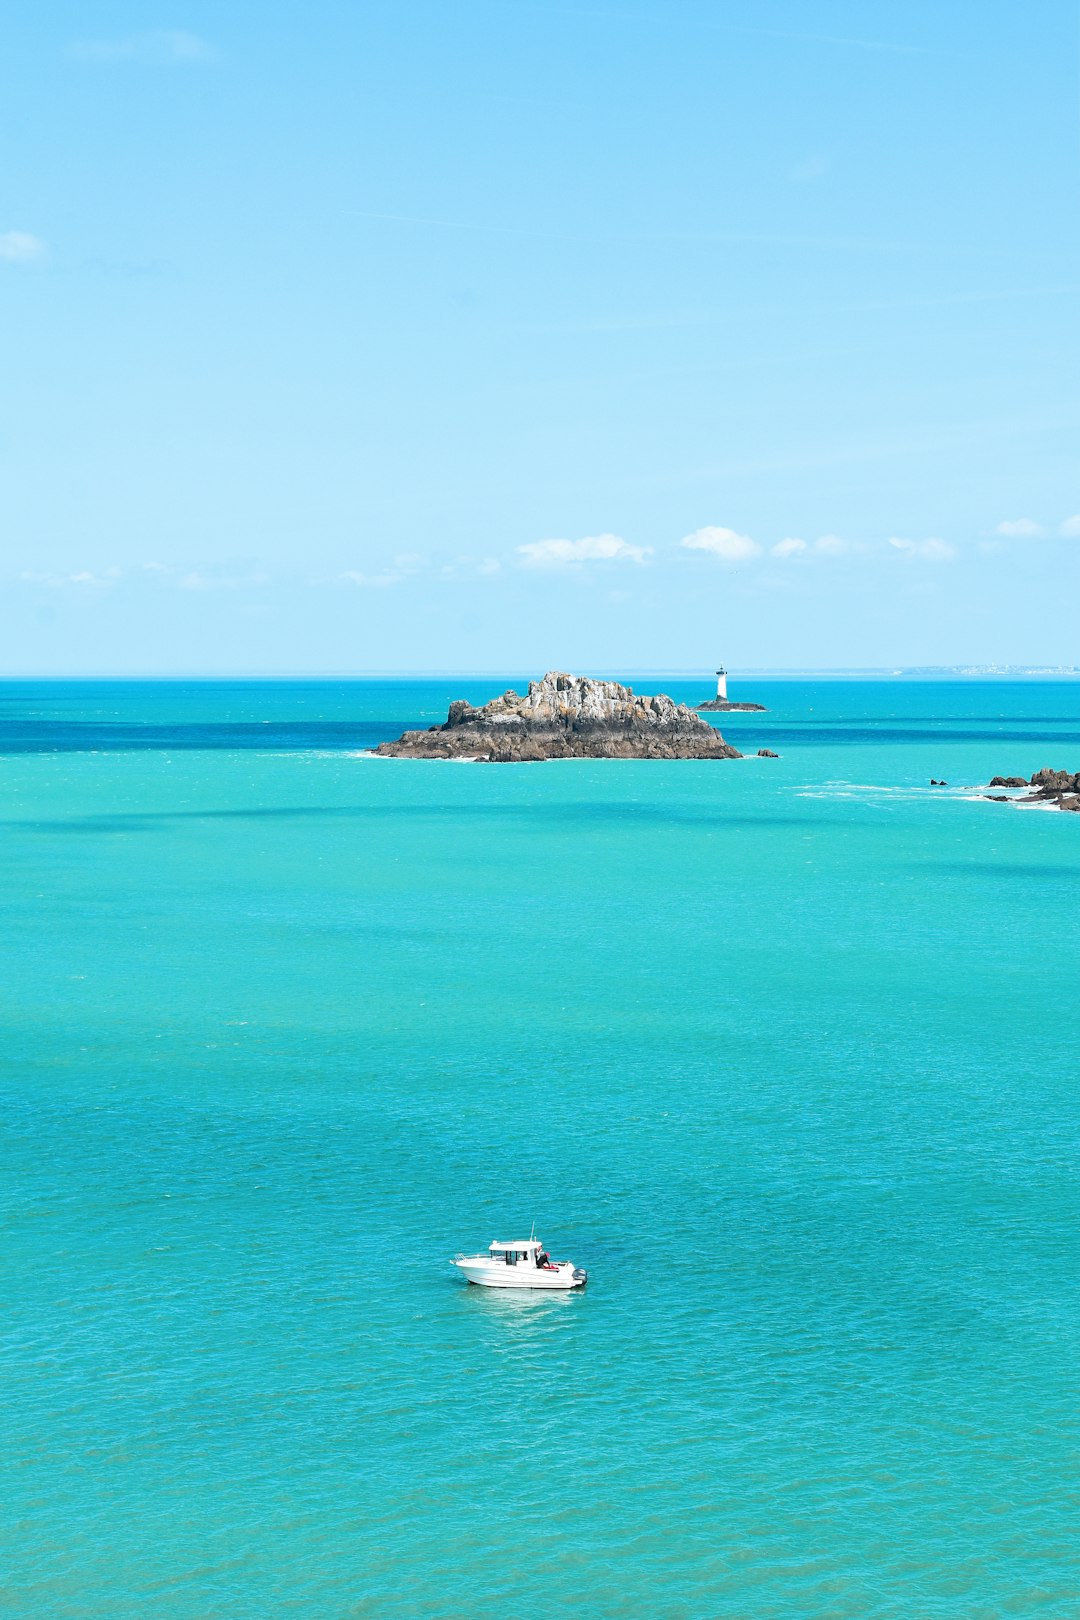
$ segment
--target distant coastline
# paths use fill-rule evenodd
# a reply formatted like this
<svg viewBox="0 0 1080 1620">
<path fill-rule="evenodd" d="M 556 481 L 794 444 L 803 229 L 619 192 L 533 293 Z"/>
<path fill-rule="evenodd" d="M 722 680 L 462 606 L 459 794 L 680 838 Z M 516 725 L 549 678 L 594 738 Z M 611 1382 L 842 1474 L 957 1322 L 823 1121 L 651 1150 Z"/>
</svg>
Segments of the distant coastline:
<svg viewBox="0 0 1080 1620">
<path fill-rule="evenodd" d="M 403 682 L 477 680 L 495 683 L 523 678 L 521 668 L 479 668 L 263 668 L 129 669 L 101 668 L 66 670 L 22 668 L 0 673 L 0 682 L 59 685 L 67 683 L 157 683 L 286 682 L 399 681 Z M 735 678 L 771 682 L 806 681 L 853 681 L 884 682 L 957 681 L 984 682 L 1080 680 L 1080 666 L 963 665 L 955 666 L 784 668 L 743 666 L 731 671 Z M 600 667 L 598 678 L 623 681 L 673 681 L 685 684 L 702 682 L 702 668 L 691 669 L 620 667 Z"/>
</svg>

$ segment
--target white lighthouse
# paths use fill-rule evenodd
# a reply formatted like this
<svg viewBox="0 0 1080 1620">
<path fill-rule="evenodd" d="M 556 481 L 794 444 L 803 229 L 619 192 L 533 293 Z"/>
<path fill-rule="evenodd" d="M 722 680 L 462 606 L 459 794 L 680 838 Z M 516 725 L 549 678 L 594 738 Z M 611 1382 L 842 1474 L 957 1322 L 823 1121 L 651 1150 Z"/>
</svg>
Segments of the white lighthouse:
<svg viewBox="0 0 1080 1620">
<path fill-rule="evenodd" d="M 727 671 L 722 665 L 716 672 L 717 679 L 716 700 L 722 702 L 728 701 L 727 682 Z"/>
</svg>

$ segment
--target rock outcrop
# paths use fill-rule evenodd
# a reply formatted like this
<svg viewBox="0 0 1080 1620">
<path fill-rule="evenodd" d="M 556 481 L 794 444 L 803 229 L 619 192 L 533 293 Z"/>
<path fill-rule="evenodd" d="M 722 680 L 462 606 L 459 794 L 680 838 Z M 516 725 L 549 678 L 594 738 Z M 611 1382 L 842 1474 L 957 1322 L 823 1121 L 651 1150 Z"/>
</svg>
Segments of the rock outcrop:
<svg viewBox="0 0 1080 1620">
<path fill-rule="evenodd" d="M 462 699 L 451 702 L 446 722 L 423 731 L 406 732 L 397 741 L 381 743 L 375 751 L 380 756 L 432 759 L 472 759 L 489 762 L 520 762 L 567 758 L 730 759 L 743 757 L 687 705 L 677 704 L 668 695 L 638 696 L 627 686 L 551 671 L 539 681 L 531 682 L 525 697 L 511 690 L 478 709 Z"/>
<path fill-rule="evenodd" d="M 1039 802 L 1052 804 L 1064 811 L 1080 812 L 1080 773 L 1043 768 L 1035 773 L 1028 781 L 1021 777 L 995 777 L 990 781 L 989 787 L 1028 787 L 1032 790 L 1025 798 L 1006 802 L 1025 804 Z M 997 800 L 998 796 L 986 795 Z"/>
<path fill-rule="evenodd" d="M 744 702 L 734 702 L 723 699 L 715 698 L 709 701 L 703 702 L 696 706 L 697 712 L 767 712 L 766 707 L 758 703 Z"/>
<path fill-rule="evenodd" d="M 1080 811 L 1080 774 L 1044 768 L 1032 776 L 1028 785 L 1034 790 L 1027 798 L 1055 803 L 1059 809 L 1069 811 Z"/>
</svg>

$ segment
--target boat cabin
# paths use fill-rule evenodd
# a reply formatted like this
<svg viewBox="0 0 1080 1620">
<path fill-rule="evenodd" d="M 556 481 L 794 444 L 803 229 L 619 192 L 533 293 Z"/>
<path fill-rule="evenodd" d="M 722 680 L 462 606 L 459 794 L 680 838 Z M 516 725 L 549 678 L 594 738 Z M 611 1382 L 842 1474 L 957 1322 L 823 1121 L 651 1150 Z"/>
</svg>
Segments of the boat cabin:
<svg viewBox="0 0 1080 1620">
<path fill-rule="evenodd" d="M 508 1265 L 524 1264 L 535 1267 L 548 1263 L 548 1256 L 542 1251 L 542 1244 L 538 1241 L 530 1239 L 511 1243 L 497 1242 L 490 1244 L 489 1257 L 493 1263 L 504 1263 Z"/>
</svg>

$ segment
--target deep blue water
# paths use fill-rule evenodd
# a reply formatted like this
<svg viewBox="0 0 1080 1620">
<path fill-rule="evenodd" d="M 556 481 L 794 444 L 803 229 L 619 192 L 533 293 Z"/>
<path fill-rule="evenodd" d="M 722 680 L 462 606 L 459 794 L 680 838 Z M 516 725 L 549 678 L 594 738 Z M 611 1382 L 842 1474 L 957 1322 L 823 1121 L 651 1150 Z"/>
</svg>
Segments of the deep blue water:
<svg viewBox="0 0 1080 1620">
<path fill-rule="evenodd" d="M 757 682 L 770 713 L 721 717 L 737 746 L 778 748 L 778 762 L 590 762 L 495 767 L 370 760 L 361 750 L 404 727 L 442 719 L 450 696 L 487 699 L 508 682 L 452 682 L 8 683 L 0 688 L 4 983 L 0 1213 L 5 1247 L 0 1474 L 3 1613 L 38 1617 L 651 1616 L 791 1619 L 1076 1616 L 1080 1365 L 1080 1101 L 1075 1070 L 1080 818 L 987 803 L 964 786 L 1050 764 L 1080 768 L 1080 684 Z M 457 1249 L 526 1234 L 532 1220 L 553 1251 L 590 1269 L 584 1296 L 534 1300 L 467 1289 L 445 1261 Z"/>
</svg>

